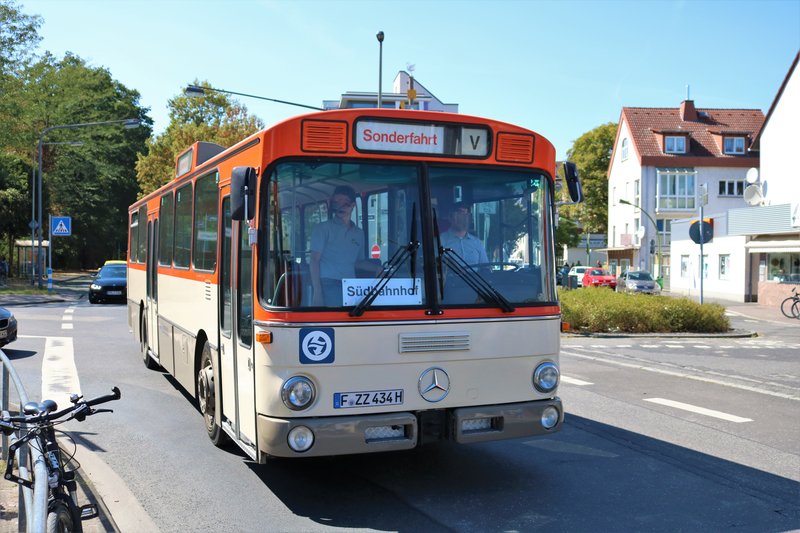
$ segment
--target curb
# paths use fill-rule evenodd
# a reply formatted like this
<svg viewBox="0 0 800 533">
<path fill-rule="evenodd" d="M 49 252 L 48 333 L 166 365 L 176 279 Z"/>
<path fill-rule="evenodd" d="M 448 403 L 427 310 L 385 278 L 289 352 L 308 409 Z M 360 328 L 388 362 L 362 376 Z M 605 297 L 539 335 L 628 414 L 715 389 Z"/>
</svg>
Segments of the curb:
<svg viewBox="0 0 800 533">
<path fill-rule="evenodd" d="M 689 332 L 683 333 L 626 333 L 622 332 L 616 333 L 562 333 L 560 337 L 575 338 L 676 338 L 674 339 L 684 338 L 747 338 L 759 336 L 758 332 L 742 330 L 733 330 L 725 333 L 693 333 Z"/>
</svg>

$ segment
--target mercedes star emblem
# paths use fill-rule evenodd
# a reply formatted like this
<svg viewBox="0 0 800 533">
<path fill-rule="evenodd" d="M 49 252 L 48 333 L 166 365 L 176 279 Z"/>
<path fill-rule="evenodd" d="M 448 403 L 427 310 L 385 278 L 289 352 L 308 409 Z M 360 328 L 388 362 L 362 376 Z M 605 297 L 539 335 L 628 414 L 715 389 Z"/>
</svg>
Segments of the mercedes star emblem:
<svg viewBox="0 0 800 533">
<path fill-rule="evenodd" d="M 450 382 L 448 374 L 442 369 L 437 367 L 433 367 L 424 371 L 421 375 L 418 382 L 418 388 L 421 395 L 426 401 L 434 403 L 441 401 L 447 396 L 450 386 Z"/>
</svg>

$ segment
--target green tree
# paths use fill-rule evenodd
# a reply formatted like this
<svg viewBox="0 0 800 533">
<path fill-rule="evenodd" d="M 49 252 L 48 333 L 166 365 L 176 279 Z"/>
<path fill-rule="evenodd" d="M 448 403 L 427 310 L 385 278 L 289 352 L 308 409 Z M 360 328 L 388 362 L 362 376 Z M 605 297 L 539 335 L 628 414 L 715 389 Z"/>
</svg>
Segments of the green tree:
<svg viewBox="0 0 800 533">
<path fill-rule="evenodd" d="M 575 248 L 580 242 L 580 236 L 581 232 L 576 223 L 572 220 L 565 217 L 559 216 L 559 221 L 558 226 L 555 231 L 555 239 L 556 249 L 560 251 L 565 246 L 568 248 Z"/>
<path fill-rule="evenodd" d="M 579 137 L 568 152 L 568 159 L 577 165 L 583 188 L 585 198 L 583 203 L 577 205 L 564 207 L 564 215 L 578 222 L 584 233 L 607 233 L 608 207 L 608 171 L 611 152 L 616 134 L 617 124 L 609 122 L 590 130 Z"/>
<path fill-rule="evenodd" d="M 73 221 L 73 236 L 54 239 L 53 248 L 54 264 L 63 267 L 91 268 L 101 264 L 104 259 L 123 256 L 127 248 L 127 207 L 136 200 L 138 192 L 135 169 L 138 154 L 146 149 L 146 141 L 150 134 L 152 122 L 139 102 L 140 94 L 114 80 L 107 69 L 88 66 L 82 58 L 69 54 L 59 61 L 46 53 L 43 58 L 31 67 L 31 84 L 32 106 L 41 112 L 34 121 L 35 131 L 40 132 L 53 125 L 81 124 L 131 118 L 138 118 L 144 127 L 127 130 L 118 125 L 93 126 L 52 130 L 46 135 L 45 143 L 79 141 L 83 146 L 44 145 L 43 149 L 44 227 L 47 223 L 47 214 L 72 216 Z M 40 103 L 35 99 L 47 95 Z"/>
<path fill-rule="evenodd" d="M 223 93 L 209 91 L 205 96 L 197 97 L 177 96 L 168 101 L 170 122 L 164 133 L 147 141 L 147 152 L 140 155 L 136 164 L 137 178 L 142 196 L 164 185 L 174 178 L 176 157 L 196 141 L 214 142 L 227 148 L 264 127 L 263 121 L 254 116 L 249 115 L 246 107 Z M 207 82 L 199 83 L 195 80 L 194 85 L 210 87 Z"/>
</svg>

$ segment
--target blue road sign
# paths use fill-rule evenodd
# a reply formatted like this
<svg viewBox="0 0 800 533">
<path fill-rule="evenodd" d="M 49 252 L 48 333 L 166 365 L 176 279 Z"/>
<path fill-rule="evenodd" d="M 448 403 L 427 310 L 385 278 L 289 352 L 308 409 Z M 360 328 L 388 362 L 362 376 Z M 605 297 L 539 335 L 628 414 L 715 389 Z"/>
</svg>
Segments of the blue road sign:
<svg viewBox="0 0 800 533">
<path fill-rule="evenodd" d="M 67 216 L 51 216 L 51 236 L 71 236 L 71 217 Z"/>
</svg>

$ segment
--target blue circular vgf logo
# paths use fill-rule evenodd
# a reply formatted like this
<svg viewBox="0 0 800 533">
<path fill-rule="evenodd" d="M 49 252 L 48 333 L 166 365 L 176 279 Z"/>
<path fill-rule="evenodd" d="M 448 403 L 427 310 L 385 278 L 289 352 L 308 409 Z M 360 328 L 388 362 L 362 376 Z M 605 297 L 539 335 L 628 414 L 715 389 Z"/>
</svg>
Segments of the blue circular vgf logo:
<svg viewBox="0 0 800 533">
<path fill-rule="evenodd" d="M 335 359 L 334 332 L 333 328 L 301 328 L 299 339 L 300 343 L 299 358 L 301 364 L 328 364 L 333 363 Z"/>
</svg>

